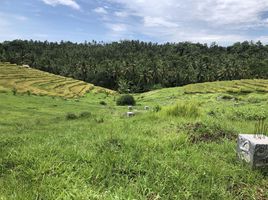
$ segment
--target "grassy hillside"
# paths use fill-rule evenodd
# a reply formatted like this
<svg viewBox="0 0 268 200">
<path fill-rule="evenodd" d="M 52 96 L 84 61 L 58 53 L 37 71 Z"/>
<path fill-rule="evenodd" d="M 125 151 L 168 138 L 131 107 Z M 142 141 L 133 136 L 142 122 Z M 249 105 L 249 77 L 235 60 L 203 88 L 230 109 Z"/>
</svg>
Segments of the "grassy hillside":
<svg viewBox="0 0 268 200">
<path fill-rule="evenodd" d="M 80 97 L 85 95 L 88 92 L 100 92 L 115 93 L 111 90 L 106 89 L 99 87 L 97 87 L 92 84 L 88 84 L 88 83 L 70 78 L 67 78 L 27 67 L 28 66 L 19 66 L 14 64 L 6 63 L 0 63 L 0 91 L 12 90 L 21 93 L 29 93 L 39 95 L 59 96 L 66 98 Z"/>
<path fill-rule="evenodd" d="M 252 170 L 246 165 L 237 160 L 236 153 L 236 138 L 239 133 L 253 133 L 255 124 L 258 119 L 268 119 L 268 94 L 266 90 L 268 84 L 268 80 L 241 80 L 243 81 L 219 82 L 191 85 L 179 88 L 173 88 L 158 90 L 147 93 L 134 95 L 137 101 L 134 111 L 137 116 L 130 118 L 126 117 L 127 107 L 120 107 L 115 105 L 115 97 L 104 93 L 87 93 L 82 99 L 66 99 L 23 94 L 14 95 L 9 91 L 0 94 L 0 199 L 123 199 L 144 199 L 148 200 L 169 199 L 268 199 L 268 170 Z M 144 105 L 151 106 L 149 111 L 144 110 Z M 101 105 L 99 101 L 104 101 L 108 105 Z M 235 92 L 229 89 L 236 88 Z"/>
</svg>

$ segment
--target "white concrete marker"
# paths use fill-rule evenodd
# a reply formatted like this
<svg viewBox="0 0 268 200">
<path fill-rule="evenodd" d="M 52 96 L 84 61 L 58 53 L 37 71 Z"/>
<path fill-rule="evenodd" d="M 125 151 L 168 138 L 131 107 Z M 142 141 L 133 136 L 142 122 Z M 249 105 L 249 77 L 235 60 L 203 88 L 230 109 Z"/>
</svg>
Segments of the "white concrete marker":
<svg viewBox="0 0 268 200">
<path fill-rule="evenodd" d="M 263 135 L 243 134 L 239 134 L 237 144 L 237 151 L 238 157 L 248 163 L 251 167 L 251 168 L 268 167 L 268 137 Z"/>
<path fill-rule="evenodd" d="M 135 116 L 135 113 L 133 112 L 127 112 L 127 117 L 131 117 Z"/>
</svg>

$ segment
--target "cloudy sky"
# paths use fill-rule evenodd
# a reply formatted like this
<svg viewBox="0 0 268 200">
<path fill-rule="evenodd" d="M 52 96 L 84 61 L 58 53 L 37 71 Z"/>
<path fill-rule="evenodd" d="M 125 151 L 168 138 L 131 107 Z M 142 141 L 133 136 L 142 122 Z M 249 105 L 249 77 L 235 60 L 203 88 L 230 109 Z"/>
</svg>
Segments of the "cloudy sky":
<svg viewBox="0 0 268 200">
<path fill-rule="evenodd" d="M 206 43 L 217 42 L 218 44 L 227 45 L 237 41 L 251 40 L 256 41 L 260 40 L 264 43 L 268 43 L 268 0 L 22 0 L 0 0 L 0 41 L 16 39 L 26 39 L 55 41 L 66 40 L 77 42 L 89 41 L 94 40 L 107 42 L 128 39 L 136 39 L 161 43 L 166 42 L 171 42 L 188 41 Z"/>
</svg>

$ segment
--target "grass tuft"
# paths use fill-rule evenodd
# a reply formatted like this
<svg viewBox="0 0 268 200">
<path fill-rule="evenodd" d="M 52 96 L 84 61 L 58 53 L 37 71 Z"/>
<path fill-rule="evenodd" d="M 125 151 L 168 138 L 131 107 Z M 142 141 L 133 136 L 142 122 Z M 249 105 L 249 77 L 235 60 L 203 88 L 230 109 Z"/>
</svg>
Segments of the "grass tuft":
<svg viewBox="0 0 268 200">
<path fill-rule="evenodd" d="M 166 114 L 170 116 L 179 117 L 184 117 L 195 118 L 199 117 L 201 113 L 199 104 L 192 102 L 187 103 L 185 102 L 180 102 L 173 106 L 167 107 L 165 110 Z"/>
<path fill-rule="evenodd" d="M 81 112 L 79 116 L 81 118 L 88 118 L 92 116 L 91 112 L 83 111 L 85 112 Z"/>
<path fill-rule="evenodd" d="M 76 114 L 72 113 L 67 113 L 66 115 L 66 119 L 69 120 L 73 120 L 78 119 L 78 116 Z"/>
</svg>

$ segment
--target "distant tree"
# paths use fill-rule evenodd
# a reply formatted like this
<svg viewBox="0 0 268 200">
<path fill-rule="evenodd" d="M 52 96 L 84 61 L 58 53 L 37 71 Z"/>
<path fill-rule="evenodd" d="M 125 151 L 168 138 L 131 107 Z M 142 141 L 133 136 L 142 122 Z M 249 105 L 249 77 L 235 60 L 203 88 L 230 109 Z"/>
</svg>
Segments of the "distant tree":
<svg viewBox="0 0 268 200">
<path fill-rule="evenodd" d="M 130 89 L 129 83 L 125 80 L 124 79 L 120 79 L 118 82 L 118 92 L 124 94 L 125 92 L 125 94 L 130 92 L 130 91 L 129 87 Z"/>
<path fill-rule="evenodd" d="M 191 83 L 220 80 L 231 80 L 245 78 L 268 78 L 268 46 L 263 44 L 259 41 L 255 43 L 251 41 L 239 42 L 227 47 L 222 47 L 215 43 L 209 45 L 205 44 L 185 42 L 160 44 L 135 40 L 129 40 L 107 43 L 94 41 L 81 43 L 64 42 L 32 41 L 14 40 L 0 43 L 0 61 L 5 61 L 18 64 L 27 64 L 34 68 L 60 75 L 74 78 L 112 89 L 117 90 L 122 93 L 148 91 L 155 88 L 179 86 Z"/>
</svg>

